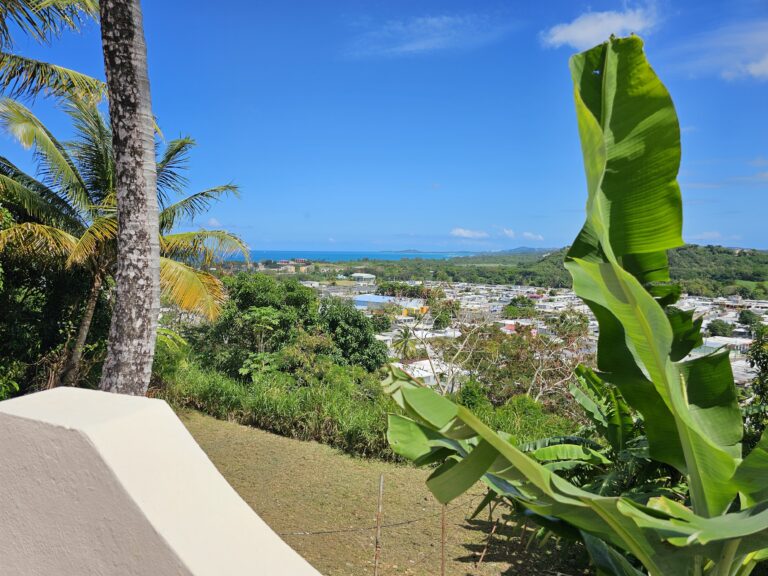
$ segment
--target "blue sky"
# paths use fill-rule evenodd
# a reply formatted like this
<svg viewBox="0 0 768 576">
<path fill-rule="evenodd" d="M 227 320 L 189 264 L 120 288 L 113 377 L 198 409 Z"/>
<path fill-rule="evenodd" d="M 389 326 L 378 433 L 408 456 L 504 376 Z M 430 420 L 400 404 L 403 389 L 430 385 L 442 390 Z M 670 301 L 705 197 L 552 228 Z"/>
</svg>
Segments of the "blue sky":
<svg viewBox="0 0 768 576">
<path fill-rule="evenodd" d="M 386 250 L 498 250 L 522 245 L 554 247 L 570 243 L 582 224 L 586 194 L 567 63 L 569 55 L 604 40 L 610 34 L 640 33 L 645 39 L 648 58 L 673 95 L 682 127 L 683 159 L 679 178 L 684 195 L 684 238 L 690 242 L 768 248 L 765 226 L 768 203 L 768 8 L 764 0 L 611 2 L 574 0 L 535 2 L 434 0 L 430 1 L 242 1 L 216 7 L 205 1 L 143 1 L 153 105 L 166 138 L 189 134 L 199 142 L 192 159 L 190 192 L 231 181 L 241 185 L 242 198 L 225 200 L 196 224 L 209 228 L 224 227 L 241 235 L 253 249 Z M 93 25 L 80 35 L 67 35 L 47 49 L 21 42 L 18 51 L 103 77 L 98 31 Z M 65 117 L 50 104 L 40 100 L 32 107 L 62 139 L 70 134 Z M 4 135 L 0 137 L 0 152 L 28 166 L 28 155 Z"/>
</svg>

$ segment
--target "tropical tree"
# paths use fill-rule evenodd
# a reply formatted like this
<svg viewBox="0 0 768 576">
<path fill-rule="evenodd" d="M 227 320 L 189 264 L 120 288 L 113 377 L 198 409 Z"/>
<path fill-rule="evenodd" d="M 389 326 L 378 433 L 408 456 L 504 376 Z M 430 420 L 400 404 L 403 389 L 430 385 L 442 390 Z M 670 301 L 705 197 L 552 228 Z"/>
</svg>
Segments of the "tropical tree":
<svg viewBox="0 0 768 576">
<path fill-rule="evenodd" d="M 117 260 L 118 222 L 116 212 L 116 168 L 111 129 L 94 105 L 70 103 L 64 108 L 73 121 L 76 136 L 72 141 L 61 143 L 25 106 L 7 99 L 0 102 L 0 126 L 26 147 L 33 147 L 38 165 L 38 178 L 28 175 L 6 158 L 0 156 L 0 200 L 23 217 L 0 231 L 0 249 L 5 247 L 30 257 L 60 257 L 67 267 L 80 269 L 91 277 L 91 288 L 81 315 L 76 337 L 60 377 L 61 384 L 72 385 L 78 377 L 81 359 L 99 296 L 106 280 L 114 275 Z M 170 142 L 156 163 L 157 177 L 156 197 L 161 209 L 159 219 L 160 275 L 163 296 L 182 309 L 211 318 L 218 314 L 225 292 L 221 282 L 205 270 L 214 262 L 237 251 L 248 257 L 246 246 L 235 236 L 223 230 L 204 230 L 189 232 L 172 232 L 178 223 L 191 220 L 224 195 L 238 192 L 233 184 L 213 187 L 174 201 L 175 197 L 185 191 L 187 181 L 183 173 L 194 141 L 187 137 Z"/>
<path fill-rule="evenodd" d="M 318 322 L 323 331 L 330 335 L 339 350 L 341 355 L 348 363 L 363 366 L 371 373 L 381 367 L 387 361 L 386 347 L 383 343 L 376 340 L 373 322 L 360 311 L 356 309 L 351 301 L 338 298 L 325 298 L 322 302 L 319 314 Z"/>
<path fill-rule="evenodd" d="M 526 296 L 522 295 L 513 297 L 508 305 L 505 306 L 503 312 L 504 318 L 510 319 L 525 318 L 531 318 L 536 316 L 536 310 L 534 301 Z"/>
<path fill-rule="evenodd" d="M 107 83 L 115 162 L 115 183 L 118 226 L 118 252 L 114 311 L 109 334 L 107 354 L 102 372 L 101 388 L 108 391 L 144 396 L 149 385 L 154 354 L 160 304 L 160 248 L 157 231 L 159 227 L 157 198 L 154 129 L 141 7 L 139 0 L 101 0 L 100 5 L 101 33 Z"/>
<path fill-rule="evenodd" d="M 628 405 L 643 416 L 650 460 L 672 467 L 684 478 L 687 489 L 683 499 L 663 495 L 637 499 L 628 494 L 603 495 L 573 484 L 489 428 L 473 414 L 395 370 L 384 386 L 407 416 L 391 415 L 388 435 L 395 452 L 419 462 L 441 462 L 426 483 L 440 502 L 448 503 L 481 479 L 495 492 L 511 498 L 539 524 L 585 542 L 599 574 L 669 576 L 747 576 L 768 554 L 768 437 L 764 434 L 755 449 L 745 456 L 742 446 L 743 426 L 727 350 L 688 359 L 689 352 L 701 344 L 701 320 L 674 306 L 681 289 L 670 282 L 667 250 L 682 244 L 682 203 L 676 178 L 680 159 L 679 125 L 670 96 L 644 57 L 642 40 L 635 36 L 610 40 L 571 59 L 571 72 L 588 189 L 585 224 L 565 258 L 575 291 L 588 305 L 599 322 L 597 369 L 594 377 L 617 388 Z"/>
<path fill-rule="evenodd" d="M 707 329 L 709 335 L 714 336 L 724 336 L 728 337 L 732 336 L 733 332 L 733 325 L 728 322 L 718 318 L 713 320 L 708 324 Z"/>
<path fill-rule="evenodd" d="M 98 16 L 98 0 L 4 0 L 0 5 L 0 91 L 12 97 L 33 96 L 43 93 L 63 97 L 94 101 L 100 100 L 105 91 L 105 85 L 96 79 L 67 68 L 33 59 L 14 53 L 15 44 L 10 28 L 14 26 L 40 43 L 47 43 L 65 30 L 79 30 L 85 20 Z"/>
<path fill-rule="evenodd" d="M 409 326 L 401 326 L 397 331 L 392 343 L 392 347 L 397 353 L 401 361 L 407 361 L 416 357 L 417 353 L 417 340 L 413 331 Z"/>
<path fill-rule="evenodd" d="M 746 389 L 746 405 L 743 410 L 745 418 L 745 444 L 751 449 L 758 442 L 766 427 L 766 421 L 768 417 L 768 327 L 759 323 L 755 325 L 754 338 L 747 352 L 747 361 L 754 373 L 754 377 L 751 383 Z"/>
<path fill-rule="evenodd" d="M 762 316 L 758 314 L 751 310 L 748 309 L 744 309 L 739 312 L 738 319 L 739 323 L 748 327 L 752 330 L 761 323 Z"/>
</svg>

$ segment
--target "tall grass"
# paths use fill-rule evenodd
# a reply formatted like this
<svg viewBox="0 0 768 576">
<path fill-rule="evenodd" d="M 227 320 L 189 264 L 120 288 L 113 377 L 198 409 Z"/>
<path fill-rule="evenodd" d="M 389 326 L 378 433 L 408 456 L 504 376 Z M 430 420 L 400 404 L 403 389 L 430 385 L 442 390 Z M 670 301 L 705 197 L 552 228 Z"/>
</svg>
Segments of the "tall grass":
<svg viewBox="0 0 768 576">
<path fill-rule="evenodd" d="M 278 372 L 262 375 L 253 382 L 243 383 L 211 370 L 202 368 L 191 362 L 184 362 L 159 394 L 175 406 L 192 408 L 215 417 L 257 427 L 283 436 L 320 442 L 354 455 L 392 460 L 396 459 L 386 440 L 387 413 L 397 410 L 395 404 L 376 387 L 361 386 L 359 382 L 346 376 L 344 367 L 337 367 L 329 372 L 321 382 L 310 385 L 299 385 L 291 375 Z M 510 433 L 517 442 L 525 442 L 541 437 L 574 432 L 575 424 L 557 415 L 545 413 L 542 407 L 527 397 L 518 397 L 498 409 L 486 403 L 477 412 L 490 426 Z"/>
</svg>

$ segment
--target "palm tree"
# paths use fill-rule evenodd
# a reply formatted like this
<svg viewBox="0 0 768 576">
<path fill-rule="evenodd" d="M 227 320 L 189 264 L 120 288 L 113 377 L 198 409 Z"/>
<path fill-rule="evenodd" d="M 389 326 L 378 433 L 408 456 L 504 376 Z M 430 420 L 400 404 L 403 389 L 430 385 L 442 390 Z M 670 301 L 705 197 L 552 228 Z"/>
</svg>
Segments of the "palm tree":
<svg viewBox="0 0 768 576">
<path fill-rule="evenodd" d="M 401 361 L 406 361 L 415 358 L 417 353 L 417 346 L 415 334 L 409 326 L 402 326 L 398 331 L 392 343 L 393 349 L 399 354 Z"/>
<path fill-rule="evenodd" d="M 113 128 L 118 226 L 118 250 L 115 303 L 109 334 L 107 355 L 102 371 L 100 387 L 106 391 L 144 396 L 149 385 L 155 348 L 160 302 L 160 270 L 158 232 L 158 216 L 154 138 L 154 121 L 152 113 L 142 14 L 139 0 L 100 0 L 101 33 L 109 100 L 110 118 Z"/>
<path fill-rule="evenodd" d="M 35 96 L 42 93 L 95 101 L 100 100 L 106 91 L 104 83 L 74 70 L 22 56 L 13 52 L 15 45 L 11 32 L 11 25 L 41 43 L 47 43 L 66 29 L 78 30 L 86 19 L 95 18 L 99 11 L 98 0 L 3 0 L 0 4 L 0 91 L 12 96 Z"/>
<path fill-rule="evenodd" d="M 70 142 L 60 143 L 28 109 L 14 100 L 0 100 L 0 125 L 25 147 L 33 147 L 38 165 L 38 178 L 26 174 L 6 158 L 0 156 L 0 201 L 22 216 L 20 222 L 0 232 L 0 251 L 7 246 L 19 254 L 31 257 L 60 257 L 66 266 L 79 269 L 91 276 L 91 288 L 80 319 L 77 334 L 59 380 L 61 384 L 72 385 L 77 379 L 83 351 L 100 293 L 107 278 L 114 275 L 117 262 L 116 166 L 111 129 L 94 105 L 70 103 L 64 108 L 72 119 L 76 137 Z M 192 220 L 225 194 L 237 194 L 237 187 L 231 184 L 215 187 L 172 201 L 173 197 L 183 193 L 188 183 L 183 173 L 194 141 L 188 137 L 170 141 L 156 163 L 157 183 L 155 196 L 161 208 L 159 219 L 160 280 L 162 294 L 171 302 L 183 309 L 211 318 L 217 316 L 225 295 L 221 282 L 206 270 L 211 264 L 235 252 L 241 252 L 248 258 L 247 249 L 240 239 L 226 231 L 204 230 L 189 232 L 172 232 L 179 223 Z"/>
</svg>

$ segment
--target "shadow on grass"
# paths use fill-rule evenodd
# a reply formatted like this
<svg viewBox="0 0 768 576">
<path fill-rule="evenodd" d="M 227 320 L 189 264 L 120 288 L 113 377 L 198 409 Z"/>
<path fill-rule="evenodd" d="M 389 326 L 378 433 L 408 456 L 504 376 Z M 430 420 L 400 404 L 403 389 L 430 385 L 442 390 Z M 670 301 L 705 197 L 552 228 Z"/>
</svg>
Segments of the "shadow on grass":
<svg viewBox="0 0 768 576">
<path fill-rule="evenodd" d="M 465 530 L 479 532 L 485 535 L 482 541 L 464 544 L 468 554 L 454 559 L 476 566 L 482 557 L 482 563 L 506 563 L 510 566 L 501 576 L 581 576 L 591 574 L 587 552 L 579 542 L 551 539 L 543 540 L 538 537 L 536 528 L 516 523 L 512 520 L 500 519 L 491 521 L 479 519 L 467 520 L 462 526 Z M 474 574 L 474 570 L 468 570 L 467 575 Z"/>
</svg>

